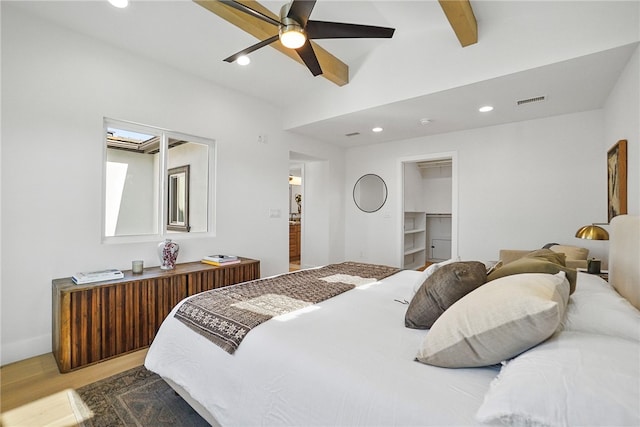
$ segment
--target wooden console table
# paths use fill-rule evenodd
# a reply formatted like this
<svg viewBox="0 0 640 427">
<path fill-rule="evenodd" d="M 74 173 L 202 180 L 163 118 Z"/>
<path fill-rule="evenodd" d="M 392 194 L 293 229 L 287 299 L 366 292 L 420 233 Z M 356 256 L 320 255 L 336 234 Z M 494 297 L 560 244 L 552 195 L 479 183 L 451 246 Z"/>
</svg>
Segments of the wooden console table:
<svg viewBox="0 0 640 427">
<path fill-rule="evenodd" d="M 53 353 L 60 371 L 66 372 L 149 346 L 162 322 L 176 304 L 185 297 L 204 291 L 260 278 L 260 261 L 242 257 L 241 263 L 217 267 L 198 262 L 178 264 L 174 270 L 162 270 L 158 267 L 144 269 L 143 273 L 134 275 L 131 271 L 124 271 L 125 277 L 121 279 L 81 285 L 76 285 L 71 278 L 53 279 L 52 284 L 53 295 L 52 324 L 52 335 Z"/>
</svg>

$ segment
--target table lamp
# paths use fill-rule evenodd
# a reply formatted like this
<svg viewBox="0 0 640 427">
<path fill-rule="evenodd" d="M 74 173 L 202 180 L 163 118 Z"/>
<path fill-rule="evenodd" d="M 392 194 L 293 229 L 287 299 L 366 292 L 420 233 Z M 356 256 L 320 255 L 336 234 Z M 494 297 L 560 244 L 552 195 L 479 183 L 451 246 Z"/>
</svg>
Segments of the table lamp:
<svg viewBox="0 0 640 427">
<path fill-rule="evenodd" d="M 583 239 L 596 240 L 609 240 L 609 235 L 607 231 L 594 223 L 593 224 L 584 226 L 579 229 L 576 233 L 575 237 Z M 595 274 L 599 274 L 600 272 L 601 261 L 594 258 L 587 261 L 587 269 L 588 273 Z"/>
</svg>

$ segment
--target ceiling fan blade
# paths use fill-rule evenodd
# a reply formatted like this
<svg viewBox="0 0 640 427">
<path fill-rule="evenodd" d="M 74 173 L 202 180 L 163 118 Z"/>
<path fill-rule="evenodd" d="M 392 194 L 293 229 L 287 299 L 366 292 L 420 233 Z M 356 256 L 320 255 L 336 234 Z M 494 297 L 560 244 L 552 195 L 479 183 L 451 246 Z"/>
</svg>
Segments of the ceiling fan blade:
<svg viewBox="0 0 640 427">
<path fill-rule="evenodd" d="M 328 39 L 351 38 L 391 38 L 395 32 L 394 28 L 383 27 L 355 24 L 308 20 L 305 30 L 310 39 Z"/>
<path fill-rule="evenodd" d="M 275 35 L 258 43 L 247 48 L 223 60 L 230 63 L 235 61 L 241 56 L 246 55 L 257 50 L 274 42 L 278 40 L 280 36 Z"/>
<path fill-rule="evenodd" d="M 304 28 L 313 9 L 316 2 L 315 0 L 293 0 L 290 6 L 289 10 L 287 14 L 287 18 L 293 19 L 297 22 Z"/>
<path fill-rule="evenodd" d="M 220 0 L 220 2 L 230 7 L 248 14 L 264 21 L 272 24 L 278 26 L 282 25 L 280 22 L 262 13 L 247 6 L 236 1 L 230 0 Z"/>
<path fill-rule="evenodd" d="M 319 63 L 315 53 L 313 49 L 309 40 L 307 39 L 304 45 L 296 50 L 296 51 L 307 67 L 311 72 L 315 76 L 322 74 L 322 70 Z"/>
</svg>

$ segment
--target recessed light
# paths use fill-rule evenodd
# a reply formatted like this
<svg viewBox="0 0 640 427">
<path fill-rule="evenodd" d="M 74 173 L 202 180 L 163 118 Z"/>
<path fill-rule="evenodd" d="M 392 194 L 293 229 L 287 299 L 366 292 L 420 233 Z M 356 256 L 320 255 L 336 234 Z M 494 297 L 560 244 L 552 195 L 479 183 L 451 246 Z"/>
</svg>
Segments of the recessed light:
<svg viewBox="0 0 640 427">
<path fill-rule="evenodd" d="M 238 56 L 236 63 L 237 61 L 238 65 L 244 66 L 248 65 L 251 61 L 251 60 L 248 56 L 244 55 L 243 55 L 239 57 Z"/>
<path fill-rule="evenodd" d="M 427 125 L 431 123 L 431 120 L 427 118 L 423 118 L 418 122 L 423 125 Z"/>
<path fill-rule="evenodd" d="M 478 111 L 481 112 L 489 112 L 493 110 L 495 108 L 491 107 L 493 106 L 488 105 L 480 107 Z"/>
<path fill-rule="evenodd" d="M 372 131 L 376 133 L 382 132 L 383 130 L 383 128 L 381 127 L 376 127 L 372 128 Z"/>
<path fill-rule="evenodd" d="M 128 6 L 128 0 L 108 0 L 111 5 L 118 8 L 124 8 Z"/>
</svg>

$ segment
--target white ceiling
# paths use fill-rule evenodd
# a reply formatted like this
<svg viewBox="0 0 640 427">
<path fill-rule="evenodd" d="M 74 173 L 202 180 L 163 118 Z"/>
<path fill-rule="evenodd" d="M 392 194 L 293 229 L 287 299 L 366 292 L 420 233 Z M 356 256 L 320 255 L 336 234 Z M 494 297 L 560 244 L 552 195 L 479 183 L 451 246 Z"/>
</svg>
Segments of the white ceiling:
<svg viewBox="0 0 640 427">
<path fill-rule="evenodd" d="M 115 9 L 105 0 L 86 1 L 18 1 L 12 5 L 81 33 L 235 90 L 262 99 L 278 107 L 290 108 L 309 102 L 332 91 L 344 91 L 321 77 L 313 77 L 306 68 L 268 46 L 251 54 L 252 63 L 246 67 L 225 63 L 222 59 L 255 43 L 256 39 L 189 0 L 165 1 L 132 1 L 127 9 Z M 635 43 L 537 67 L 499 77 L 482 78 L 477 82 L 383 104 L 372 102 L 370 106 L 332 117 L 328 115 L 290 128 L 294 132 L 346 147 L 402 139 L 600 108 L 635 48 Z M 399 40 L 422 37 L 437 49 L 447 50 L 462 49 L 437 1 L 350 1 L 318 0 L 311 19 L 395 27 L 397 36 L 390 40 L 326 40 L 318 43 L 349 65 L 352 84 L 360 78 L 371 79 L 372 71 L 363 68 L 371 65 L 368 58 Z M 537 3 L 520 1 L 489 2 L 471 0 L 478 23 L 481 44 L 483 32 L 508 20 L 515 6 L 523 13 Z M 517 100 L 542 95 L 548 98 L 543 102 L 516 107 Z M 394 76 L 387 68 L 378 72 L 377 89 Z M 261 2 L 276 14 L 283 2 L 268 0 Z M 497 107 L 492 113 L 481 114 L 476 109 L 485 102 Z M 384 126 L 384 132 L 376 135 L 369 130 L 376 125 Z M 431 124 L 421 125 L 420 118 L 430 118 Z M 353 137 L 344 136 L 354 131 L 361 134 Z M 398 58 L 387 58 L 393 65 Z M 403 58 L 403 64 L 411 59 Z"/>
</svg>

